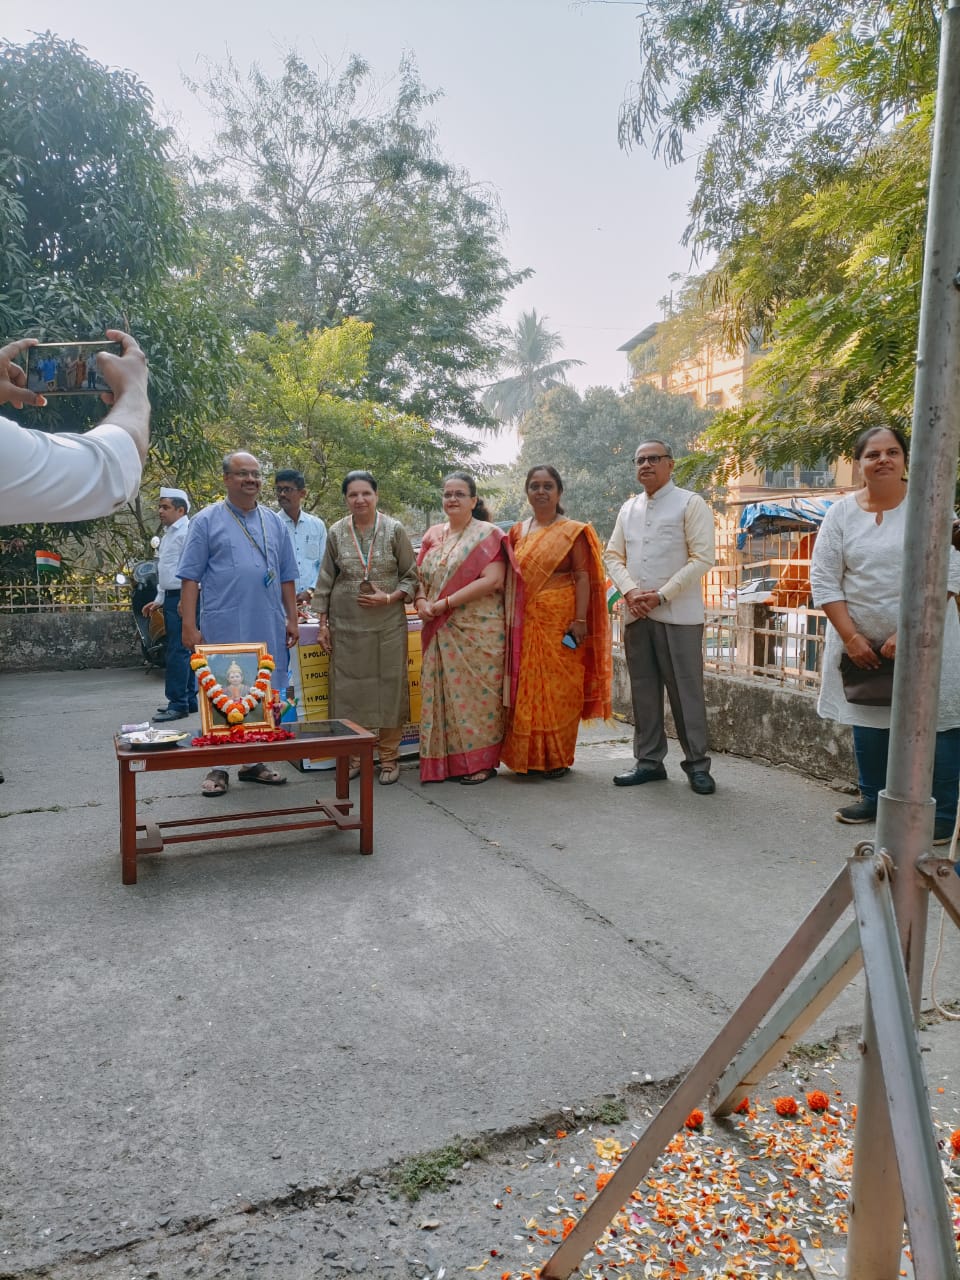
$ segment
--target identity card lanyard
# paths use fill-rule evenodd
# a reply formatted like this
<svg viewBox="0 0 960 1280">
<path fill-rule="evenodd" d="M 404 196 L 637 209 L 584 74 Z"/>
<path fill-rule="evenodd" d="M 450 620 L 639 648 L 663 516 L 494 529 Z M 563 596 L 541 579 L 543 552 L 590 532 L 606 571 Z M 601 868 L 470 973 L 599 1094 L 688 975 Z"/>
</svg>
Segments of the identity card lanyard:
<svg viewBox="0 0 960 1280">
<path fill-rule="evenodd" d="M 251 544 L 263 558 L 266 566 L 266 571 L 263 578 L 264 587 L 268 589 L 275 579 L 275 574 L 269 564 L 268 549 L 268 541 L 261 510 L 258 503 L 257 509 L 263 541 L 262 548 L 251 533 L 244 522 L 240 519 L 232 509 L 229 504 L 225 504 L 229 512 Z"/>
<path fill-rule="evenodd" d="M 359 540 L 357 536 L 353 517 L 351 515 L 350 527 L 352 539 L 363 571 L 363 578 L 359 587 L 359 592 L 365 595 L 370 594 L 375 590 L 369 576 L 371 559 L 380 521 L 380 515 L 377 511 L 373 532 L 366 557 L 364 557 Z"/>
</svg>

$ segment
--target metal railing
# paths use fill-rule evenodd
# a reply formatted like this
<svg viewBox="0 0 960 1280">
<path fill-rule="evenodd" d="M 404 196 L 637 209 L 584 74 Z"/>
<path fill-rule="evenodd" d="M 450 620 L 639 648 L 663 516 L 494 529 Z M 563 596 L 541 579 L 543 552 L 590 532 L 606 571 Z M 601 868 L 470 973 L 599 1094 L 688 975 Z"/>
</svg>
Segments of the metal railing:
<svg viewBox="0 0 960 1280">
<path fill-rule="evenodd" d="M 812 691 L 818 690 L 827 620 L 821 611 L 810 608 L 787 609 L 757 605 L 743 605 L 733 609 L 708 608 L 704 630 L 704 670 L 722 674 L 775 682 L 783 686 Z M 614 608 L 611 620 L 614 652 L 622 654 L 624 621 L 619 602 Z"/>
<path fill-rule="evenodd" d="M 85 578 L 32 581 L 26 578 L 19 581 L 0 584 L 0 614 L 120 611 L 130 608 L 130 586 L 99 578 Z"/>
<path fill-rule="evenodd" d="M 713 584 L 713 589 L 706 592 L 708 599 L 704 639 L 704 666 L 708 671 L 779 682 L 784 686 L 813 690 L 819 689 L 823 642 L 826 628 L 825 614 L 811 608 L 789 609 L 750 604 L 732 608 L 720 608 L 718 584 Z M 51 581 L 29 581 L 0 584 L 0 614 L 124 611 L 130 608 L 130 586 L 90 577 Z M 622 604 L 617 604 L 612 612 L 613 652 L 623 652 Z"/>
</svg>

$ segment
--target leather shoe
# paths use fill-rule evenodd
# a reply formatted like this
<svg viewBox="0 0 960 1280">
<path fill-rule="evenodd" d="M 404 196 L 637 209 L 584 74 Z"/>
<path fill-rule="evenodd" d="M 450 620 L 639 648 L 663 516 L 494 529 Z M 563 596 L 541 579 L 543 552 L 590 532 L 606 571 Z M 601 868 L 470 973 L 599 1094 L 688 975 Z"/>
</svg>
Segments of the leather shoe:
<svg viewBox="0 0 960 1280">
<path fill-rule="evenodd" d="M 184 711 L 178 711 L 167 707 L 164 711 L 160 711 L 151 718 L 154 723 L 172 721 L 188 717 L 188 712 Z"/>
<path fill-rule="evenodd" d="M 696 794 L 703 795 L 713 794 L 716 789 L 716 784 L 710 773 L 706 770 L 694 770 L 689 775 L 689 784 L 691 788 Z"/>
<path fill-rule="evenodd" d="M 644 766 L 638 765 L 633 770 L 615 776 L 613 780 L 615 786 L 623 787 L 643 784 L 667 779 L 667 774 L 664 766 Z"/>
</svg>

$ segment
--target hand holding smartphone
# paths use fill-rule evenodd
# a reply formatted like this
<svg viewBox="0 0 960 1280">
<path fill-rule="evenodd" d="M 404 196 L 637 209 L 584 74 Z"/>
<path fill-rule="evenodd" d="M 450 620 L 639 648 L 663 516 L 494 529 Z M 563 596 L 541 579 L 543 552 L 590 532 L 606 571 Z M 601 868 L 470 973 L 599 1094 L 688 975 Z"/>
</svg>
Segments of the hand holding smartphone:
<svg viewBox="0 0 960 1280">
<path fill-rule="evenodd" d="M 120 342 L 101 340 L 96 341 L 75 341 L 67 343 L 40 343 L 27 349 L 26 388 L 47 398 L 55 396 L 100 395 L 112 390 L 101 374 L 97 357 L 102 350 L 119 356 L 124 353 Z"/>
</svg>

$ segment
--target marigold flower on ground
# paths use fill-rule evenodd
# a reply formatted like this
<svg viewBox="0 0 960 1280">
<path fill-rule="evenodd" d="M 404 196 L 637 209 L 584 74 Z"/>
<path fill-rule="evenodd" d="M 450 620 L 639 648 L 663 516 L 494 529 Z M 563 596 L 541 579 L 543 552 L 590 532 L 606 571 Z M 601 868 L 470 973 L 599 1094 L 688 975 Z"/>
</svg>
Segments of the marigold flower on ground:
<svg viewBox="0 0 960 1280">
<path fill-rule="evenodd" d="M 789 1117 L 797 1115 L 798 1111 L 798 1105 L 795 1099 L 791 1096 L 777 1097 L 774 1101 L 774 1108 L 777 1115 L 784 1117 Z"/>
<path fill-rule="evenodd" d="M 606 1138 L 602 1139 L 594 1139 L 594 1144 L 597 1156 L 610 1161 L 618 1160 L 622 1154 L 623 1149 L 620 1143 L 614 1138 Z"/>
<path fill-rule="evenodd" d="M 596 1189 L 599 1193 L 605 1187 L 612 1177 L 614 1175 L 609 1172 L 600 1172 L 595 1181 Z"/>
<path fill-rule="evenodd" d="M 559 1128 L 556 1132 L 556 1137 L 558 1140 L 566 1138 L 568 1136 L 567 1131 Z"/>
<path fill-rule="evenodd" d="M 739 1114 L 749 1114 L 749 1098 L 745 1096 L 736 1106 L 734 1109 L 734 1113 Z"/>
<path fill-rule="evenodd" d="M 949 1139 L 952 1155 L 956 1158 L 960 1158 L 960 1128 L 952 1132 Z"/>
<path fill-rule="evenodd" d="M 694 1109 L 685 1120 L 684 1125 L 688 1130 L 701 1130 L 704 1122 L 704 1113 L 699 1109 Z"/>
<path fill-rule="evenodd" d="M 577 1220 L 571 1217 L 567 1217 L 562 1220 L 562 1235 L 564 1239 L 567 1237 L 577 1224 Z"/>
<path fill-rule="evenodd" d="M 811 1111 L 819 1114 L 827 1110 L 830 1104 L 829 1099 L 825 1093 L 819 1090 L 815 1090 L 806 1095 L 807 1104 Z"/>
</svg>

